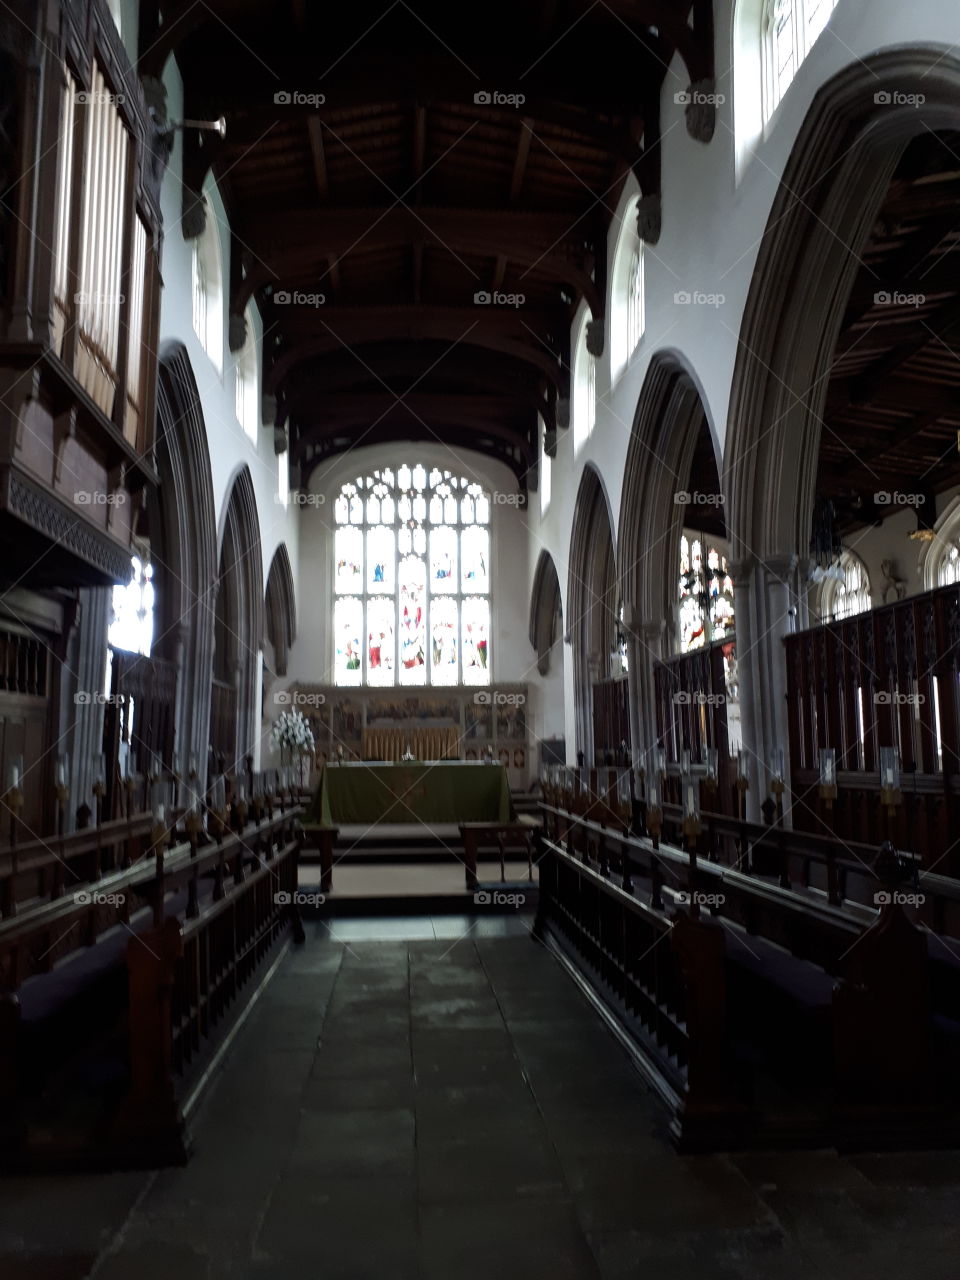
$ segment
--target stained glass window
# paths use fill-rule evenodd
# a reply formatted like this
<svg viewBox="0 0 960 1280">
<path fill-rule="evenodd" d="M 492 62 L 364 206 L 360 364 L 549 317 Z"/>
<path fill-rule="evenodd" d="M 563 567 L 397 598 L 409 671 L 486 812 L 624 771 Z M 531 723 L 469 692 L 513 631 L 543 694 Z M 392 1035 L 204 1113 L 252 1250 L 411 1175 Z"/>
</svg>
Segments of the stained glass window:
<svg viewBox="0 0 960 1280">
<path fill-rule="evenodd" d="M 334 680 L 339 685 L 406 686 L 489 684 L 490 576 L 490 499 L 479 484 L 445 470 L 403 466 L 373 472 L 343 485 L 334 504 L 334 591 Z"/>
<path fill-rule="evenodd" d="M 627 306 L 627 317 L 628 331 L 627 340 L 628 354 L 632 354 L 638 345 L 644 331 L 643 253 L 642 242 L 635 247 L 631 265 Z"/>
<path fill-rule="evenodd" d="M 680 541 L 679 613 L 680 651 L 686 652 L 732 635 L 734 630 L 733 581 L 729 574 L 725 556 L 715 547 L 707 546 L 705 559 L 703 544 L 700 539 L 684 534 Z"/>
</svg>

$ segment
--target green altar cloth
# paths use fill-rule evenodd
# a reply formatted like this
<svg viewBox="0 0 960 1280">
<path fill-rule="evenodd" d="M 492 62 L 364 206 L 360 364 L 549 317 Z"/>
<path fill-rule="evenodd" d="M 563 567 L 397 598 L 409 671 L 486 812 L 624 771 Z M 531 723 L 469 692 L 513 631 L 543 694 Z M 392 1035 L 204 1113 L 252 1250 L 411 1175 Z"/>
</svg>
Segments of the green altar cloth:
<svg viewBox="0 0 960 1280">
<path fill-rule="evenodd" d="M 323 766 L 316 792 L 303 819 L 303 826 L 390 823 L 458 824 L 464 822 L 511 822 L 514 816 L 506 770 L 501 764 L 438 762 L 336 764 Z"/>
</svg>

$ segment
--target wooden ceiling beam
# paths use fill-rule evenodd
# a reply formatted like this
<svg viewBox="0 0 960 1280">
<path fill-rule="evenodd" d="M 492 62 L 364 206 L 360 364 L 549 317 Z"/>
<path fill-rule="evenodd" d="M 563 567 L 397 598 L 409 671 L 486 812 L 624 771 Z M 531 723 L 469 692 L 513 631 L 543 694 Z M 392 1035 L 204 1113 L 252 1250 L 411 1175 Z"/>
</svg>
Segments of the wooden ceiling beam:
<svg viewBox="0 0 960 1280">
<path fill-rule="evenodd" d="M 525 173 L 531 145 L 534 135 L 534 120 L 529 117 L 523 117 L 520 122 L 520 128 L 515 159 L 511 179 L 509 202 L 511 206 L 515 206 L 519 199 Z"/>
<path fill-rule="evenodd" d="M 850 404 L 857 406 L 867 405 L 874 399 L 885 381 L 912 358 L 930 344 L 937 343 L 947 347 L 960 335 L 960 298 L 954 297 L 927 320 L 922 321 L 910 337 L 898 343 L 885 355 L 873 363 L 849 385 Z"/>
<path fill-rule="evenodd" d="M 556 329 L 558 343 L 562 343 L 570 320 L 558 311 L 547 315 L 541 310 L 527 309 L 521 318 L 515 311 L 501 310 L 491 318 L 491 308 L 420 306 L 416 307 L 325 307 L 311 335 L 291 340 L 265 375 L 265 390 L 272 393 L 297 369 L 323 357 L 327 352 L 353 348 L 359 350 L 370 343 L 438 341 L 469 349 L 474 347 L 500 353 L 536 368 L 566 396 L 570 374 L 556 354 L 552 354 L 543 336 Z M 268 323 L 276 323 L 279 309 L 269 315 Z"/>
<path fill-rule="evenodd" d="M 319 197 L 321 204 L 326 204 L 329 198 L 329 180 L 322 131 L 322 123 L 319 116 L 308 116 L 307 123 L 313 168 Z"/>
</svg>

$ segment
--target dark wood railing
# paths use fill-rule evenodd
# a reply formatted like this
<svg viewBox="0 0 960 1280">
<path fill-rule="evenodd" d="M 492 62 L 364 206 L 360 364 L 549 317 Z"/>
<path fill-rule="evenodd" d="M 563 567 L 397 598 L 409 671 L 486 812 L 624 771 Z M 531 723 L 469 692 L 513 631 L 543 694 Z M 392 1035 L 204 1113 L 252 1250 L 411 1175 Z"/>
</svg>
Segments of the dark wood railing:
<svg viewBox="0 0 960 1280">
<path fill-rule="evenodd" d="M 46 644 L 33 637 L 0 628 L 0 691 L 42 697 L 47 695 L 47 669 L 48 653 Z"/>
<path fill-rule="evenodd" d="M 643 830 L 643 804 L 631 814 L 599 797 L 548 787 L 544 806 L 544 856 L 540 866 L 540 897 L 548 931 L 564 933 L 597 998 L 608 1005 L 644 1055 L 649 1078 L 674 1109 L 674 1131 L 681 1143 L 800 1143 L 823 1140 L 882 1145 L 903 1141 L 905 1131 L 919 1146 L 933 1143 L 955 1110 L 941 1080 L 933 1087 L 931 1007 L 947 1019 L 956 1019 L 960 988 L 950 935 L 960 932 L 960 885 L 944 877 L 922 874 L 917 892 L 910 860 L 877 860 L 877 851 L 850 849 L 799 833 L 735 823 L 721 815 L 703 815 L 705 832 L 685 837 L 687 847 L 629 832 Z M 770 1054 L 777 1037 L 766 1033 L 765 1020 L 796 1030 L 793 1010 L 816 1015 L 804 1080 L 806 1118 L 784 1125 L 754 1110 L 721 1105 L 719 1133 L 690 1128 L 684 1107 L 692 1098 L 689 1081 L 676 1075 L 677 1044 L 650 1034 L 665 998 L 648 977 L 642 983 L 644 1008 L 626 1002 L 645 943 L 665 953 L 654 924 L 628 942 L 622 930 L 627 903 L 640 903 L 673 928 L 689 919 L 722 928 L 721 968 L 736 993 L 737 1022 L 722 1033 L 727 1048 L 746 1031 Z M 751 1101 L 749 1057 L 737 1064 L 733 1091 L 737 1104 Z M 668 807 L 663 816 L 667 834 L 682 821 L 681 811 Z M 714 1059 L 712 1068 L 726 1081 L 729 1064 Z M 803 1033 L 788 1060 L 807 1049 Z M 697 1038 L 696 1023 L 687 1021 L 691 1042 Z M 716 963 L 703 982 L 715 980 Z M 752 1003 L 763 991 L 764 1008 Z"/>
<path fill-rule="evenodd" d="M 785 638 L 792 793 L 789 819 L 800 829 L 875 843 L 887 837 L 922 856 L 925 864 L 960 873 L 960 849 L 954 848 L 960 828 L 960 585 L 954 585 Z M 896 748 L 902 760 L 902 803 L 892 810 L 880 803 L 880 749 Z M 829 807 L 818 799 L 819 753 L 824 747 L 836 750 L 838 794 Z"/>
<path fill-rule="evenodd" d="M 675 924 L 664 913 L 610 884 L 599 871 L 551 842 L 541 862 L 537 929 L 539 936 L 556 939 L 567 954 L 592 975 L 643 1051 L 648 1080 L 673 1109 L 671 1132 L 682 1149 L 695 1150 L 729 1145 L 741 1127 L 744 1105 L 732 1095 L 727 1040 L 723 934 L 719 927 L 686 916 Z"/>
<path fill-rule="evenodd" d="M 43 839 L 31 839 L 13 846 L 0 847 L 0 918 L 9 919 L 31 906 L 55 902 L 85 887 L 98 883 L 104 875 L 130 867 L 140 859 L 148 848 L 153 821 L 151 814 L 142 812 L 123 819 L 111 821 L 59 837 L 53 836 Z M 54 948 L 46 958 L 47 967 L 51 966 L 60 954 Z M 93 940 L 88 928 L 83 935 L 89 942 Z"/>
<path fill-rule="evenodd" d="M 128 866 L 106 869 L 68 894 L 27 906 L 16 918 L 0 921 L 0 1128 L 6 1140 L 4 1159 L 14 1167 L 31 1167 L 44 1154 L 34 1151 L 26 1125 L 10 1121 L 22 1111 L 20 1091 L 32 1088 L 37 1029 L 36 1015 L 27 1027 L 21 1020 L 21 990 L 29 978 L 57 983 L 56 990 L 31 985 L 30 1000 L 51 1008 L 43 1017 L 63 1018 L 57 1001 L 82 999 L 83 986 L 61 980 L 80 961 L 88 985 L 123 963 L 112 942 L 104 951 L 106 969 L 83 961 L 122 926 L 131 935 L 126 949 L 130 991 L 125 1020 L 129 1036 L 129 1090 L 116 1115 L 77 1158 L 111 1167 L 182 1161 L 187 1150 L 181 1104 L 185 1091 L 194 1087 L 243 991 L 279 936 L 293 922 L 295 936 L 302 939 L 296 905 L 301 807 L 268 796 L 249 823 L 241 805 L 229 815 L 208 814 L 208 835 L 192 826 L 185 839 L 170 831 L 151 830 L 146 855 Z M 81 1047 L 72 1040 L 59 1045 L 58 1053 L 66 1060 Z M 78 1037 L 84 1023 L 73 1019 L 71 1036 Z M 118 1021 L 125 1011 L 118 1005 L 111 1016 Z M 36 1063 L 49 1071 L 57 1063 Z"/>
</svg>

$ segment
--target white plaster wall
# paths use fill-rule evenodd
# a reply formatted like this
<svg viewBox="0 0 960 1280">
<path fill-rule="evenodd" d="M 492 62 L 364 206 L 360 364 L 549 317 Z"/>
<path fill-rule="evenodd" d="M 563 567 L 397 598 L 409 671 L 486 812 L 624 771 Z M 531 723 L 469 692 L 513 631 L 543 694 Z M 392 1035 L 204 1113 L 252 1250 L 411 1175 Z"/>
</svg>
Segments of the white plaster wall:
<svg viewBox="0 0 960 1280">
<path fill-rule="evenodd" d="M 726 98 L 718 108 L 715 136 L 707 146 L 692 140 L 686 131 L 683 106 L 674 101 L 674 93 L 687 89 L 686 71 L 676 58 L 665 81 L 662 100 L 662 149 L 663 229 L 659 244 L 645 247 L 646 331 L 623 374 L 611 385 L 609 334 L 597 371 L 597 410 L 595 430 L 575 459 L 572 428 L 561 433 L 552 476 L 552 499 L 545 518 L 534 503 L 530 513 L 530 580 L 541 548 L 547 549 L 556 561 L 566 613 L 568 559 L 574 504 L 584 465 L 593 462 L 604 481 L 616 531 L 627 446 L 640 392 L 652 355 L 667 350 L 681 357 L 700 390 L 719 455 L 725 438 L 727 412 L 743 310 L 766 221 L 792 146 L 817 90 L 843 68 L 880 49 L 923 44 L 947 49 L 960 44 L 960 7 L 937 0 L 918 0 L 907 7 L 895 0 L 842 0 L 771 120 L 765 135 L 743 152 L 738 183 L 733 125 L 733 0 L 718 0 L 716 5 L 717 91 Z M 621 222 L 638 191 L 632 178 L 622 195 L 608 240 L 608 278 L 612 279 Z M 719 305 L 677 305 L 673 296 L 681 291 L 721 297 Z M 572 334 L 577 335 L 580 312 L 573 319 Z M 756 0 L 742 0 L 748 7 L 757 8 Z M 568 737 L 573 713 L 568 706 Z"/>
<path fill-rule="evenodd" d="M 296 575 L 298 530 L 295 508 L 277 502 L 280 461 L 273 451 L 273 429 L 259 422 L 256 443 L 248 437 L 235 416 L 235 360 L 227 341 L 230 235 L 223 204 L 215 185 L 209 178 L 205 188 L 219 232 L 224 292 L 221 318 L 223 327 L 223 373 L 218 373 L 192 329 L 192 246 L 181 233 L 182 191 L 182 134 L 178 130 L 161 192 L 164 233 L 162 267 L 163 285 L 160 327 L 161 342 L 176 339 L 183 342 L 189 354 L 201 400 L 208 438 L 218 535 L 222 539 L 225 509 L 233 480 L 244 465 L 250 469 L 260 524 L 264 588 L 273 556 L 280 543 L 286 543 Z M 183 117 L 182 81 L 174 60 L 169 60 L 164 74 L 168 118 L 175 121 Z M 261 378 L 263 326 L 255 306 L 252 313 Z M 295 581 L 298 618 L 302 601 Z"/>
<path fill-rule="evenodd" d="M 192 329 L 192 244 L 184 239 L 181 229 L 182 195 L 182 134 L 178 130 L 160 194 L 164 228 L 160 341 L 180 340 L 187 348 L 201 400 L 209 450 L 219 548 L 223 534 L 226 507 L 234 478 L 246 465 L 252 477 L 260 529 L 261 556 L 264 591 L 274 553 L 281 543 L 286 543 L 294 573 L 298 621 L 302 600 L 296 579 L 298 531 L 295 509 L 278 501 L 279 464 L 287 462 L 286 454 L 279 460 L 273 451 L 273 427 L 264 428 L 259 418 L 259 390 L 257 439 L 252 441 L 237 420 L 235 407 L 236 385 L 235 360 L 227 342 L 230 235 L 223 203 L 211 177 L 204 186 L 219 235 L 223 290 L 222 320 L 222 372 L 218 372 Z M 172 122 L 183 118 L 183 86 L 175 61 L 170 59 L 163 78 L 167 91 L 167 116 Z M 258 374 L 262 381 L 262 322 L 255 306 L 247 314 L 252 316 L 258 356 Z M 254 765 L 258 768 L 268 749 L 262 737 L 254 745 Z M 259 691 L 263 673 L 262 656 L 258 654 L 257 685 Z M 262 732 L 267 732 L 274 708 L 268 706 Z"/>
</svg>

